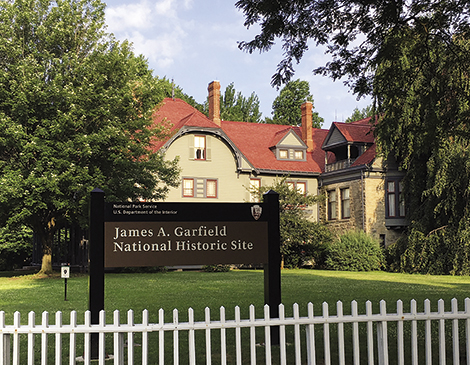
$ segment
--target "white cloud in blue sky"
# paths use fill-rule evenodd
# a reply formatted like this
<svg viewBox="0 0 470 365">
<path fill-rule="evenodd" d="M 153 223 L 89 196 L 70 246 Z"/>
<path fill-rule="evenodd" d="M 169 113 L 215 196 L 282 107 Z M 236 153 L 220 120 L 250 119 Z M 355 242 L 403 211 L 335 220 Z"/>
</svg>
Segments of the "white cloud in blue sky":
<svg viewBox="0 0 470 365">
<path fill-rule="evenodd" d="M 155 75 L 171 79 L 187 93 L 201 103 L 207 98 L 207 85 L 214 80 L 220 80 L 223 91 L 228 84 L 233 82 L 237 91 L 241 91 L 244 96 L 248 96 L 254 91 L 259 98 L 263 116 L 271 116 L 271 104 L 279 92 L 270 86 L 271 78 L 282 55 L 281 47 L 275 46 L 271 52 L 248 54 L 238 49 L 237 42 L 243 40 L 251 40 L 256 33 L 256 26 L 248 30 L 243 25 L 244 19 L 243 14 L 236 9 L 233 2 L 221 0 L 168 0 L 154 1 L 108 0 L 106 11 L 108 30 L 120 40 L 126 39 L 133 43 L 134 51 L 147 57 Z M 325 119 L 324 127 L 328 128 L 332 121 L 342 121 L 351 115 L 355 107 L 363 108 L 369 104 L 368 100 L 358 101 L 340 81 L 334 82 L 330 78 L 312 75 L 312 69 L 323 64 L 329 59 L 321 50 L 312 48 L 296 68 L 295 79 L 308 80 L 314 99 L 315 110 Z"/>
</svg>

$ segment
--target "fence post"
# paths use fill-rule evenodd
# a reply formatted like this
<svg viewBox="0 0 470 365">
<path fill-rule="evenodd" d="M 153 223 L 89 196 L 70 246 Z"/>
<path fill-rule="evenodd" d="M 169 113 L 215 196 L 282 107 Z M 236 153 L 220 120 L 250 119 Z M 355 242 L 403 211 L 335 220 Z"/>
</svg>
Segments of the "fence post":
<svg viewBox="0 0 470 365">
<path fill-rule="evenodd" d="M 90 222 L 89 257 L 89 303 L 88 308 L 91 313 L 91 324 L 99 324 L 99 312 L 104 309 L 104 220 L 104 192 L 96 187 L 91 193 L 90 212 L 89 216 Z M 97 359 L 99 351 L 99 337 L 98 333 L 91 333 L 91 359 Z"/>
<path fill-rule="evenodd" d="M 9 365 L 11 360 L 10 355 L 10 334 L 0 333 L 0 365 Z M 4 328 L 5 326 L 5 313 L 4 311 L 0 311 L 0 329 Z"/>
<path fill-rule="evenodd" d="M 281 265 L 280 242 L 279 194 L 272 190 L 264 194 L 263 199 L 267 206 L 268 212 L 268 263 L 264 265 L 264 294 L 265 304 L 269 305 L 270 309 L 270 318 L 279 318 L 279 306 L 281 303 Z M 280 337 L 279 326 L 271 326 L 271 345 L 279 345 L 280 341 Z"/>
<path fill-rule="evenodd" d="M 377 321 L 377 334 L 378 356 L 378 361 L 379 365 L 389 365 L 388 352 L 388 346 L 387 321 Z M 386 303 L 383 299 L 380 303 L 380 312 L 381 316 L 386 317 L 387 314 L 386 309 Z"/>
</svg>

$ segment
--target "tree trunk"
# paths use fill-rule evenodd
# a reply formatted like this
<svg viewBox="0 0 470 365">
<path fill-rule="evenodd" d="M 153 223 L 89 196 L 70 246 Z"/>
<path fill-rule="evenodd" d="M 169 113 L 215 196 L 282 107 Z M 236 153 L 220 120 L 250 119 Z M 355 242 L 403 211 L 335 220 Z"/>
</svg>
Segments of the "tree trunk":
<svg viewBox="0 0 470 365">
<path fill-rule="evenodd" d="M 43 253 L 42 260 L 41 268 L 40 272 L 41 274 L 45 274 L 47 275 L 52 274 L 52 255 L 50 254 Z"/>
<path fill-rule="evenodd" d="M 49 275 L 53 273 L 52 266 L 52 250 L 54 231 L 52 230 L 47 230 L 45 233 L 44 231 L 41 238 L 42 248 L 43 253 L 42 260 L 41 269 L 39 273 L 42 274 Z"/>
</svg>

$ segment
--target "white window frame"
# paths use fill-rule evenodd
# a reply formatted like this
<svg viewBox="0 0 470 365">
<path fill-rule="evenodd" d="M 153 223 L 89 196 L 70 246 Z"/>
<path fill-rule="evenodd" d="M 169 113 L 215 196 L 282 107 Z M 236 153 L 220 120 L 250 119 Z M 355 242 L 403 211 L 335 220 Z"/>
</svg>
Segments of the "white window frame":
<svg viewBox="0 0 470 365">
<path fill-rule="evenodd" d="M 258 195 L 254 194 L 253 194 L 252 190 L 255 189 L 259 190 L 261 186 L 261 179 L 257 178 L 250 178 L 250 196 L 249 198 L 250 202 L 259 202 L 259 198 Z"/>
<path fill-rule="evenodd" d="M 206 140 L 206 136 L 204 135 L 195 135 L 194 138 L 194 159 L 197 160 L 206 160 L 207 151 L 206 150 L 206 145 L 207 147 Z"/>
<path fill-rule="evenodd" d="M 337 194 L 336 190 L 329 190 L 327 193 L 328 197 L 327 204 L 327 220 L 336 220 L 337 218 Z M 334 200 L 330 198 L 332 198 L 333 196 Z"/>
<path fill-rule="evenodd" d="M 350 208 L 351 207 L 350 202 L 350 188 L 349 187 L 340 189 L 341 203 L 341 218 L 344 219 L 348 219 L 351 217 L 351 213 Z"/>
</svg>

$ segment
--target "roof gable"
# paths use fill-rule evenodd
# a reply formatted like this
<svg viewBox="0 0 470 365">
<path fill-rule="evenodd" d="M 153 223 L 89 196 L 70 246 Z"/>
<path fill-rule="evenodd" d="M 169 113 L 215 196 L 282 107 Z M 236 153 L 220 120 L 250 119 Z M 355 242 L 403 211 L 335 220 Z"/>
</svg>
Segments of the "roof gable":
<svg viewBox="0 0 470 365">
<path fill-rule="evenodd" d="M 323 143 L 322 148 L 325 149 L 336 146 L 344 144 L 355 143 L 364 143 L 373 144 L 374 142 L 373 128 L 366 119 L 351 123 L 346 123 L 334 122 L 331 127 L 326 138 Z"/>
<path fill-rule="evenodd" d="M 282 131 L 276 134 L 282 135 L 282 136 L 279 141 L 275 144 L 272 145 L 278 147 L 286 146 L 293 147 L 306 148 L 305 144 L 300 137 L 294 130 L 293 128 L 288 128 L 287 131 Z"/>
</svg>

